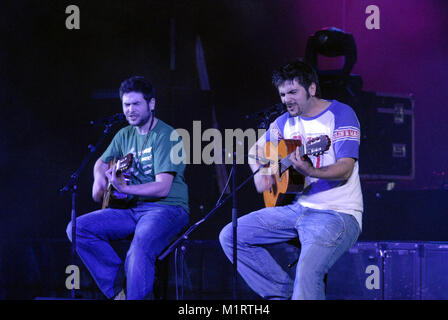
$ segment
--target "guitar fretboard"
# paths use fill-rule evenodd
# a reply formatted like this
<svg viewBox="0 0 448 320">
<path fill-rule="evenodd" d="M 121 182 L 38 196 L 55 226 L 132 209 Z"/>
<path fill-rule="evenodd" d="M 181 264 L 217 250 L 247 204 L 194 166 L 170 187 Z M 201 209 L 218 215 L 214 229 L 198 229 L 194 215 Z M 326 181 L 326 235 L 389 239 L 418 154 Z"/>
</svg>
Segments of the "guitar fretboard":
<svg viewBox="0 0 448 320">
<path fill-rule="evenodd" d="M 279 170 L 281 176 L 287 169 L 292 166 L 292 163 L 290 159 L 289 158 L 291 154 L 296 151 L 293 151 L 292 153 L 288 154 L 289 155 L 280 161 L 279 162 Z M 305 153 L 305 149 L 304 145 L 303 145 L 299 147 L 299 151 L 301 158 Z"/>
</svg>

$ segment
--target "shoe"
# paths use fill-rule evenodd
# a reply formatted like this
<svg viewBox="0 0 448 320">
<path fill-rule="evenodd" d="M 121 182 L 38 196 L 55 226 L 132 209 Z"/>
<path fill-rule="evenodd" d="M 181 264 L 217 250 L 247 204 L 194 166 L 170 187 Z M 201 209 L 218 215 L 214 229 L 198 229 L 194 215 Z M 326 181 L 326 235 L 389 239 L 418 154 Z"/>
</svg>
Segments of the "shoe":
<svg viewBox="0 0 448 320">
<path fill-rule="evenodd" d="M 126 300 L 126 296 L 123 288 L 113 299 L 114 300 Z"/>
</svg>

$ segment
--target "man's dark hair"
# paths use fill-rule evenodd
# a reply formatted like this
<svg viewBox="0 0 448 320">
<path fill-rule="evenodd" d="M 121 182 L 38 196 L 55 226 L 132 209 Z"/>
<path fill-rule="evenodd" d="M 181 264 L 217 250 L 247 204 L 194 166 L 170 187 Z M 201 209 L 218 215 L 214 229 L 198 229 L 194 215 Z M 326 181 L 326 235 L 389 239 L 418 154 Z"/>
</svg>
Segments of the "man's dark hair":
<svg viewBox="0 0 448 320">
<path fill-rule="evenodd" d="M 320 97 L 320 89 L 318 77 L 316 71 L 307 63 L 300 59 L 295 59 L 287 64 L 275 70 L 274 71 L 272 77 L 272 84 L 277 88 L 281 85 L 286 81 L 291 81 L 295 80 L 308 92 L 310 85 L 314 82 L 316 86 L 316 97 Z"/>
<path fill-rule="evenodd" d="M 119 91 L 120 98 L 122 100 L 123 94 L 131 92 L 139 92 L 143 95 L 145 100 L 149 103 L 152 98 L 155 98 L 155 89 L 151 83 L 141 76 L 133 76 L 123 81 L 120 86 Z"/>
</svg>

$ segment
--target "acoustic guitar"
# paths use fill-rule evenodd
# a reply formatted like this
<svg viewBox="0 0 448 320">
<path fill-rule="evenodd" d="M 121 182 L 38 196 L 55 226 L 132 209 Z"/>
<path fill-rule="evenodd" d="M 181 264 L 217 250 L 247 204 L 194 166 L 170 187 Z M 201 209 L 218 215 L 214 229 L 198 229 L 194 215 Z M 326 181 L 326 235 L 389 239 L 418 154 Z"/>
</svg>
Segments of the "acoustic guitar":
<svg viewBox="0 0 448 320">
<path fill-rule="evenodd" d="M 110 207 L 123 207 L 126 205 L 126 201 L 127 195 L 117 192 L 110 182 L 108 180 L 108 184 L 103 196 L 102 209 Z M 124 175 L 125 181 L 129 181 L 130 176 L 127 172 L 132 165 L 133 159 L 133 155 L 134 154 L 130 153 L 125 156 L 117 160 L 115 159 L 109 163 L 109 168 L 113 167 L 116 163 L 115 171 L 117 176 Z"/>
<path fill-rule="evenodd" d="M 269 159 L 271 171 L 275 179 L 275 182 L 270 189 L 263 192 L 264 201 L 266 207 L 281 206 L 289 204 L 294 200 L 298 192 L 303 190 L 305 183 L 305 177 L 294 169 L 289 158 L 290 154 L 296 151 L 296 148 L 299 147 L 300 157 L 310 162 L 309 155 L 317 156 L 321 155 L 328 150 L 331 144 L 330 138 L 325 134 L 310 140 L 304 145 L 298 140 L 287 139 L 281 140 L 276 144 L 268 141 L 265 146 L 265 157 Z"/>
</svg>

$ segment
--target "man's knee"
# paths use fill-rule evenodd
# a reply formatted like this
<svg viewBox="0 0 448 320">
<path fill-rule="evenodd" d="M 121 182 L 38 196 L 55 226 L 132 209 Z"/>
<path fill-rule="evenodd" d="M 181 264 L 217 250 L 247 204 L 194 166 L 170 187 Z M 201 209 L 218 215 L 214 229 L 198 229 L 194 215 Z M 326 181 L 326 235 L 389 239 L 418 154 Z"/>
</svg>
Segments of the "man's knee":
<svg viewBox="0 0 448 320">
<path fill-rule="evenodd" d="M 72 239 L 72 224 L 71 220 L 67 226 L 66 231 L 66 233 L 68 238 L 71 243 Z"/>
<path fill-rule="evenodd" d="M 233 224 L 229 223 L 222 229 L 219 235 L 219 239 L 220 243 L 223 248 L 230 247 L 232 247 L 233 241 L 232 243 L 233 236 L 233 232 L 232 225 Z"/>
<path fill-rule="evenodd" d="M 84 219 L 82 218 L 85 216 L 81 216 L 77 218 L 76 219 L 76 236 L 85 235 L 88 230 L 88 227 L 86 230 L 86 226 L 88 225 L 88 223 L 84 223 Z M 67 226 L 66 230 L 66 234 L 67 234 L 69 240 L 72 241 L 72 236 L 73 228 L 72 221 L 70 221 Z"/>
</svg>

